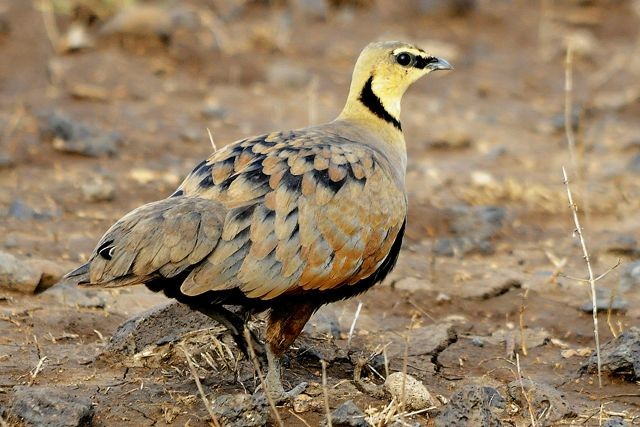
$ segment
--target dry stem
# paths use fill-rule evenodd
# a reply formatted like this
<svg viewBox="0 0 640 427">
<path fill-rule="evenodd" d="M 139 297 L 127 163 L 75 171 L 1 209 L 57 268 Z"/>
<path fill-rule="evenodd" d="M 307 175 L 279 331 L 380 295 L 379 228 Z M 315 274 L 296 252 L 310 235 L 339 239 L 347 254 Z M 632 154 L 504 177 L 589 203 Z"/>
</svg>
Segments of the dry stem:
<svg viewBox="0 0 640 427">
<path fill-rule="evenodd" d="M 521 349 L 524 356 L 528 355 L 526 344 L 524 329 L 524 320 L 525 302 L 530 288 L 526 288 L 523 295 L 519 312 L 519 324 L 521 343 Z"/>
<path fill-rule="evenodd" d="M 190 355 L 184 346 L 180 346 L 180 347 L 184 354 L 190 370 L 195 382 L 201 397 L 208 412 L 212 420 L 213 425 L 216 427 L 222 427 L 218 420 L 205 393 L 192 360 Z"/>
<path fill-rule="evenodd" d="M 569 206 L 572 212 L 573 219 L 575 226 L 575 232 L 577 233 L 581 246 L 583 254 L 583 257 L 587 266 L 592 300 L 592 312 L 594 329 L 594 333 L 596 349 L 597 363 L 598 383 L 600 388 L 602 387 L 601 364 L 600 346 L 598 326 L 597 305 L 597 299 L 595 283 L 596 281 L 591 264 L 590 259 L 585 240 L 579 220 L 577 205 L 574 203 L 566 171 L 563 165 L 562 170 L 563 176 L 569 202 Z"/>
<path fill-rule="evenodd" d="M 326 368 L 326 361 L 321 359 L 322 373 L 322 385 L 324 400 L 324 404 L 326 413 L 327 425 L 328 427 L 332 427 L 331 413 L 329 404 L 327 387 Z"/>
<path fill-rule="evenodd" d="M 347 344 L 347 350 L 350 349 L 350 346 L 356 323 L 361 311 L 363 304 L 362 302 L 358 302 L 358 304 L 349 332 Z"/>
<path fill-rule="evenodd" d="M 525 390 L 522 378 L 521 368 L 520 365 L 519 355 L 520 354 L 516 353 L 516 364 L 518 376 L 518 379 L 523 396 L 527 403 L 529 413 L 532 427 L 536 427 L 537 425 L 532 406 L 530 399 L 528 395 Z"/>
<path fill-rule="evenodd" d="M 565 94 L 564 119 L 564 126 L 567 139 L 572 167 L 575 174 L 578 175 L 579 172 L 577 166 L 575 154 L 575 138 L 573 130 L 572 109 L 572 102 L 573 80 L 572 75 L 573 53 L 571 44 L 569 43 L 566 54 L 565 67 L 565 84 L 564 88 Z"/>
</svg>

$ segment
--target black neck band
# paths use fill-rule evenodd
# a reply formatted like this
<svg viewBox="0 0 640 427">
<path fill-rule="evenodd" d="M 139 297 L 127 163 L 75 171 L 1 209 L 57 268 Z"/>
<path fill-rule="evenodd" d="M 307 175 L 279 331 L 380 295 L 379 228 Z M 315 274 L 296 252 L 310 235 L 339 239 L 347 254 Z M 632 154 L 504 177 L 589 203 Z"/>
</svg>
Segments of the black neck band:
<svg viewBox="0 0 640 427">
<path fill-rule="evenodd" d="M 375 115 L 385 121 L 392 124 L 396 128 L 402 132 L 401 123 L 385 109 L 379 97 L 373 92 L 372 87 L 373 76 L 370 76 L 364 86 L 360 95 L 359 100 Z"/>
</svg>

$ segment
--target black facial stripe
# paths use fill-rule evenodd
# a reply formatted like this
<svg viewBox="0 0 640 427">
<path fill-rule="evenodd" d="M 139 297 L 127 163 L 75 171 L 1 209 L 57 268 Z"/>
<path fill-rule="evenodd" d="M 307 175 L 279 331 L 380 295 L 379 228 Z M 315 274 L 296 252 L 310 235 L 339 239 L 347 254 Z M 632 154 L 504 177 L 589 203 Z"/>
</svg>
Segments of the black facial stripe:
<svg viewBox="0 0 640 427">
<path fill-rule="evenodd" d="M 386 110 L 378 96 L 372 91 L 372 84 L 373 76 L 370 76 L 364 86 L 360 95 L 359 100 L 375 115 L 385 121 L 392 124 L 396 128 L 402 132 L 401 123 Z"/>
<path fill-rule="evenodd" d="M 416 56 L 415 59 L 414 67 L 421 69 L 423 69 L 429 64 L 437 62 L 439 60 L 435 57 L 429 56 L 430 57 Z"/>
</svg>

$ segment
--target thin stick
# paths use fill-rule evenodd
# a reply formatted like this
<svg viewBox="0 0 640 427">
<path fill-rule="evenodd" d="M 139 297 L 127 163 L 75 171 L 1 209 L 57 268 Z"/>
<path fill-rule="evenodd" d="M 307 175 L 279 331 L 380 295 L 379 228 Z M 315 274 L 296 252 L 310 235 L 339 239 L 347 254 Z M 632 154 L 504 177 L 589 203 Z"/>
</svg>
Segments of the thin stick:
<svg viewBox="0 0 640 427">
<path fill-rule="evenodd" d="M 401 411 L 403 413 L 405 412 L 406 396 L 406 384 L 408 365 L 409 341 L 409 337 L 405 335 L 404 337 L 405 341 L 405 346 L 403 358 L 403 367 L 402 374 L 403 372 L 402 383 L 402 389 L 400 405 Z"/>
<path fill-rule="evenodd" d="M 530 288 L 526 288 L 522 298 L 521 304 L 519 312 L 519 324 L 521 343 L 521 349 L 524 356 L 528 355 L 525 336 L 524 329 L 524 322 L 525 302 Z"/>
<path fill-rule="evenodd" d="M 347 346 L 347 350 L 350 349 L 350 346 L 352 338 L 356 323 L 363 305 L 363 303 L 359 301 L 349 332 Z"/>
<path fill-rule="evenodd" d="M 532 427 L 536 427 L 536 422 L 535 418 L 533 414 L 533 410 L 531 402 L 528 395 L 525 390 L 522 378 L 521 368 L 520 365 L 519 355 L 520 354 L 516 353 L 516 364 L 519 382 L 522 394 L 524 398 L 527 403 Z"/>
<path fill-rule="evenodd" d="M 601 366 L 600 344 L 598 326 L 597 303 L 597 297 L 596 293 L 595 280 L 585 240 L 579 220 L 577 205 L 574 203 L 566 171 L 563 165 L 562 170 L 563 176 L 569 202 L 569 206 L 572 212 L 573 220 L 576 228 L 575 231 L 578 235 L 582 250 L 584 259 L 587 266 L 592 299 L 592 312 L 594 329 L 594 333 L 596 349 L 597 363 L 598 383 L 600 388 L 602 387 Z"/>
<path fill-rule="evenodd" d="M 31 377 L 29 382 L 28 386 L 34 385 L 33 384 L 37 376 L 44 368 L 44 363 L 47 359 L 47 356 L 42 356 L 39 360 L 34 370 L 30 373 L 30 377 Z"/>
<path fill-rule="evenodd" d="M 573 130 L 572 109 L 572 102 L 573 80 L 572 75 L 573 51 L 571 43 L 568 43 L 565 62 L 565 81 L 564 90 L 565 94 L 564 123 L 565 131 L 567 139 L 572 167 L 575 174 L 579 176 L 579 172 L 577 166 L 575 154 L 575 138 Z"/>
<path fill-rule="evenodd" d="M 212 420 L 213 425 L 216 427 L 222 427 L 218 420 L 205 393 L 190 355 L 184 346 L 179 346 L 184 354 L 189 367 L 190 371 L 195 382 L 201 397 L 208 412 Z"/>
<path fill-rule="evenodd" d="M 328 395 L 327 387 L 326 368 L 326 361 L 321 359 L 322 373 L 322 384 L 324 400 L 324 404 L 326 413 L 327 425 L 328 427 L 332 427 L 332 422 L 330 409 Z"/>
<path fill-rule="evenodd" d="M 209 128 L 207 128 L 208 135 L 210 140 L 210 142 L 215 154 L 217 151 L 217 147 L 214 140 L 211 132 Z"/>
<path fill-rule="evenodd" d="M 260 366 L 255 353 L 252 342 L 249 329 L 246 326 L 244 330 L 244 335 L 245 341 L 248 345 L 249 353 L 250 357 L 261 383 L 264 390 L 269 404 L 276 419 L 277 423 L 280 427 L 285 427 L 281 419 L 275 403 L 269 392 L 268 387 L 264 378 L 261 371 Z"/>
</svg>

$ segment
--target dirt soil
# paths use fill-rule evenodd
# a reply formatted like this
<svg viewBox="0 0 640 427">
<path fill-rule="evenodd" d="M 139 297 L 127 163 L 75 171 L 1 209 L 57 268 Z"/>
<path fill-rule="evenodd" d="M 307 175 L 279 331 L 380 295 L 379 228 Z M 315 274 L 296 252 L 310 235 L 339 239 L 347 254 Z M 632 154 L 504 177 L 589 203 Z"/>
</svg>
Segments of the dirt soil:
<svg viewBox="0 0 640 427">
<path fill-rule="evenodd" d="M 640 8 L 632 1 L 478 2 L 399 1 L 333 2 L 331 7 L 312 8 L 309 2 L 233 2 L 195 0 L 153 3 L 172 24 L 149 35 L 144 22 L 99 31 L 117 10 L 90 17 L 48 13 L 45 2 L 0 0 L 0 158 L 0 249 L 22 259 L 46 259 L 68 269 L 84 261 L 103 232 L 122 215 L 141 204 L 168 196 L 188 171 L 211 151 L 207 127 L 218 145 L 271 130 L 290 129 L 334 118 L 345 101 L 353 62 L 364 45 L 376 39 L 407 39 L 452 63 L 456 70 L 427 77 L 410 89 L 404 99 L 402 119 L 409 153 L 407 184 L 410 207 L 408 229 L 397 268 L 387 280 L 359 298 L 325 307 L 316 314 L 290 353 L 285 385 L 310 382 L 308 408 L 279 407 L 284 426 L 319 425 L 325 418 L 319 356 L 327 360 L 327 388 L 331 410 L 351 399 L 379 426 L 401 409 L 388 396 L 353 383 L 356 359 L 372 356 L 363 372 L 368 385 L 380 386 L 386 373 L 405 370 L 423 383 L 434 397 L 434 408 L 403 419 L 421 425 L 432 425 L 441 405 L 466 384 L 495 387 L 507 402 L 497 414 L 506 425 L 554 424 L 594 425 L 623 420 L 629 425 L 640 423 L 640 394 L 637 380 L 604 374 L 601 389 L 594 373 L 579 371 L 594 349 L 592 314 L 581 307 L 590 301 L 586 267 L 576 235 L 562 177 L 562 165 L 568 169 L 596 277 L 621 263 L 597 282 L 604 309 L 598 318 L 602 344 L 640 322 L 640 281 L 632 267 L 639 256 L 640 158 Z M 21 423 L 12 412 L 15 385 L 54 387 L 91 400 L 95 425 L 205 425 L 209 417 L 180 347 L 189 350 L 207 395 L 252 392 L 259 382 L 251 366 L 219 329 L 195 332 L 107 362 L 99 357 L 119 325 L 135 314 L 167 301 L 142 287 L 100 292 L 55 287 L 33 295 L 0 290 L 0 413 L 2 422 Z M 95 157 L 61 151 L 59 144 L 41 132 L 53 111 L 106 133 L 116 131 L 121 142 Z M 556 389 L 571 409 L 551 421 L 534 399 L 531 408 L 510 398 L 506 385 L 518 378 Z M 572 121 L 576 134 L 576 160 L 572 165 L 564 130 L 565 46 L 572 39 Z M 85 27 L 94 44 L 76 50 L 54 49 L 55 27 L 63 38 L 74 21 Z M 114 188 L 107 196 L 90 196 L 89 183 Z M 363 304 L 349 343 L 349 334 L 359 302 Z"/>
</svg>

